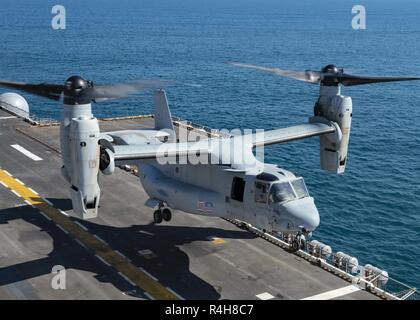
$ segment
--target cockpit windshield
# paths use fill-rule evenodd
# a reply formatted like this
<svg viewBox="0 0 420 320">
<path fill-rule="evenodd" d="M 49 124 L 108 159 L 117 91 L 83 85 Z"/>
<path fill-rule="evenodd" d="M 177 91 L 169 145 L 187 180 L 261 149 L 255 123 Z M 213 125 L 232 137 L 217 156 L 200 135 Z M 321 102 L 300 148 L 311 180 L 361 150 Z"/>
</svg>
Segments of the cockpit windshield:
<svg viewBox="0 0 420 320">
<path fill-rule="evenodd" d="M 299 178 L 291 182 L 292 185 L 298 198 L 302 198 L 310 196 L 309 195 L 309 194 L 304 181 L 303 178 Z"/>
<path fill-rule="evenodd" d="M 292 200 L 296 198 L 292 188 L 289 182 L 281 182 L 279 183 L 275 183 L 271 186 L 270 190 L 269 199 L 269 203 L 278 203 Z"/>
<path fill-rule="evenodd" d="M 297 179 L 290 182 L 283 182 L 273 183 L 270 189 L 269 198 L 269 203 L 278 203 L 290 201 L 296 199 L 304 198 L 309 196 L 305 183 L 302 177 Z"/>
</svg>

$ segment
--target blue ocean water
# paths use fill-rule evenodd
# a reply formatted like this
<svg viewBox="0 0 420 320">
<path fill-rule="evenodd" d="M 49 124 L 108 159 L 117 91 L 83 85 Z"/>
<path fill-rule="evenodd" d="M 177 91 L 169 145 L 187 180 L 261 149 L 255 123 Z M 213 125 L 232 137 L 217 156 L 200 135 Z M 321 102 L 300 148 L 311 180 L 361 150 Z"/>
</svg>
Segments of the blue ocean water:
<svg viewBox="0 0 420 320">
<path fill-rule="evenodd" d="M 36 82 L 48 81 L 62 83 L 69 75 L 78 74 L 102 84 L 138 79 L 161 78 L 202 85 L 198 87 L 176 86 L 167 90 L 174 115 L 216 128 L 274 128 L 303 123 L 311 115 L 318 87 L 265 74 L 237 69 L 223 62 L 234 61 L 299 70 L 318 69 L 327 64 L 334 63 L 355 74 L 394 75 L 420 75 L 420 3 L 415 0 L 392 1 L 376 0 L 363 1 L 367 11 L 367 30 L 355 31 L 351 27 L 353 1 L 340 0 L 301 1 L 249 0 L 83 0 L 59 0 L 67 8 L 67 30 L 55 31 L 51 28 L 51 9 L 57 1 L 25 0 L 2 0 L 0 15 L 0 78 Z M 420 288 L 420 164 L 420 83 L 397 83 L 346 88 L 344 93 L 352 96 L 354 104 L 353 121 L 348 167 L 345 175 L 338 176 L 325 173 L 319 167 L 318 139 L 266 148 L 266 161 L 275 163 L 304 177 L 320 211 L 321 225 L 313 236 L 331 245 L 335 251 L 341 250 L 358 257 L 362 263 L 370 263 L 389 271 L 391 276 Z M 95 106 L 94 111 L 98 117 L 151 113 L 151 94 L 145 93 L 128 99 Z M 57 104 L 30 96 L 26 96 L 35 115 L 58 118 L 60 109 Z"/>
</svg>

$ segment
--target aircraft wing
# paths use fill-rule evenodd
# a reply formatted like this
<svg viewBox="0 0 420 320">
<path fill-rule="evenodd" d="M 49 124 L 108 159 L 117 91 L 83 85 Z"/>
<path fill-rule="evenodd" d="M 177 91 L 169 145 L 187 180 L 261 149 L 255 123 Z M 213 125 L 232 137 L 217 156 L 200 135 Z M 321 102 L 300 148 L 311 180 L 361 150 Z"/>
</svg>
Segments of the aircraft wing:
<svg viewBox="0 0 420 320">
<path fill-rule="evenodd" d="M 333 125 L 321 123 L 307 123 L 309 124 L 304 124 L 290 127 L 261 132 L 253 133 L 251 139 L 252 143 L 254 147 L 264 146 L 283 143 L 326 134 L 335 132 L 337 130 Z"/>
<path fill-rule="evenodd" d="M 194 155 L 198 156 L 212 154 L 219 154 L 218 142 L 225 144 L 235 143 L 235 139 L 238 139 L 237 146 L 244 146 L 243 141 L 246 141 L 246 145 L 251 145 L 255 147 L 263 146 L 288 142 L 320 135 L 332 133 L 336 131 L 333 125 L 321 123 L 310 123 L 299 125 L 275 130 L 260 132 L 239 136 L 235 136 L 231 138 L 215 138 L 208 140 L 203 140 L 196 142 L 170 143 L 152 144 L 140 144 L 118 145 L 112 145 L 115 161 L 134 160 L 150 160 L 160 158 L 181 156 L 179 157 Z M 238 141 L 243 140 L 241 145 Z"/>
<path fill-rule="evenodd" d="M 144 160 L 155 159 L 159 157 L 169 157 L 194 155 L 202 155 L 210 153 L 210 148 L 207 140 L 196 142 L 172 143 L 153 144 L 123 145 L 117 145 L 113 146 L 114 152 L 114 160 Z"/>
</svg>

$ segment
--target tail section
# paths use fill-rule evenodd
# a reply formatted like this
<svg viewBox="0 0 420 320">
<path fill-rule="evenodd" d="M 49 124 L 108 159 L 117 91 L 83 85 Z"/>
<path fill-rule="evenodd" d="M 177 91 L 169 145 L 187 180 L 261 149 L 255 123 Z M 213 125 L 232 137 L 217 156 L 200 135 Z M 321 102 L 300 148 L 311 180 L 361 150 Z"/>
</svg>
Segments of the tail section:
<svg viewBox="0 0 420 320">
<path fill-rule="evenodd" d="M 157 90 L 154 97 L 155 109 L 154 113 L 155 125 L 155 130 L 161 130 L 165 131 L 169 133 L 172 140 L 176 139 L 175 138 L 175 133 L 172 119 L 170 111 L 166 94 L 164 90 Z"/>
</svg>

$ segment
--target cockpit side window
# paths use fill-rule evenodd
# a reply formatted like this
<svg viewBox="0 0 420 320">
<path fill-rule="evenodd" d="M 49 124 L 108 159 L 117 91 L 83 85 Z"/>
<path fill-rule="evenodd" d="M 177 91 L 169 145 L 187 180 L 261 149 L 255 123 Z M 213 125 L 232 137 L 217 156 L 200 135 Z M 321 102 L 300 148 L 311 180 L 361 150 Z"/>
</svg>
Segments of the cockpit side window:
<svg viewBox="0 0 420 320">
<path fill-rule="evenodd" d="M 302 177 L 291 182 L 292 185 L 294 190 L 295 190 L 296 194 L 299 199 L 301 198 L 308 197 L 309 195 L 309 194 L 304 181 Z"/>
<path fill-rule="evenodd" d="M 269 198 L 269 202 L 270 204 L 275 203 L 279 203 L 289 201 L 295 199 L 296 197 L 292 188 L 292 187 L 289 182 L 283 182 L 281 183 L 274 183 L 271 188 L 270 191 Z"/>
<path fill-rule="evenodd" d="M 255 184 L 255 198 L 254 198 L 256 203 L 267 203 L 268 195 L 268 190 L 270 185 L 271 184 L 260 181 L 256 181 Z"/>
</svg>

